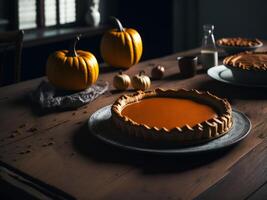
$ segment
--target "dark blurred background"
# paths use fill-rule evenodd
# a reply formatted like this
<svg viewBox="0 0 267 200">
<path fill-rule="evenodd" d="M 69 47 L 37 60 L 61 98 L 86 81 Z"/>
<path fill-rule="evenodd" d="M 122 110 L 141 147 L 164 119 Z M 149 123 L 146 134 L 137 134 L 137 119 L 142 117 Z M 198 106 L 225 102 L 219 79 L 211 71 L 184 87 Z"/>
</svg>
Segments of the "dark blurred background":
<svg viewBox="0 0 267 200">
<path fill-rule="evenodd" d="M 175 52 L 197 47 L 201 44 L 202 32 L 202 24 L 215 24 L 215 38 L 232 36 L 236 36 L 267 39 L 267 1 L 265 0 L 198 0 L 156 0 L 152 1 L 136 0 L 100 0 L 99 5 L 99 9 L 101 16 L 101 21 L 99 26 L 93 27 L 85 23 L 85 17 L 86 13 L 89 9 L 89 5 L 92 0 L 0 0 L 0 31 L 4 31 L 21 29 L 25 29 L 22 57 L 22 80 L 43 76 L 45 72 L 45 65 L 48 55 L 54 51 L 68 48 L 69 41 L 78 33 L 83 33 L 84 36 L 78 45 L 78 48 L 90 51 L 96 56 L 99 62 L 103 62 L 99 52 L 99 46 L 101 38 L 108 22 L 108 17 L 111 15 L 118 17 L 124 26 L 134 28 L 138 30 L 143 40 L 144 52 L 142 58 L 144 60 L 169 54 Z M 4 74 L 6 84 L 11 82 L 11 72 L 6 68 Z M 65 22 L 60 22 L 62 9 L 65 13 Z M 53 13 L 57 17 L 55 25 L 52 18 Z M 74 18 L 70 19 L 66 18 L 67 15 L 71 16 L 75 13 Z M 26 6 L 28 1 L 28 4 L 33 3 L 34 7 Z M 50 15 L 50 25 L 47 24 L 49 17 L 46 15 Z M 8 55 L 5 60 L 12 60 Z M 32 23 L 33 17 L 36 22 Z"/>
</svg>

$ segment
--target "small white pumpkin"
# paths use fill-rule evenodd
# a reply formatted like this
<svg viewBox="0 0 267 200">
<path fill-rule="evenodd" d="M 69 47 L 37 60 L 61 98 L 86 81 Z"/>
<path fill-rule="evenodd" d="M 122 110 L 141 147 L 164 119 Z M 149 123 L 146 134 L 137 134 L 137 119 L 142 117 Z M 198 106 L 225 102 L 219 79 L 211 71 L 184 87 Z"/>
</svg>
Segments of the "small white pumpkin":
<svg viewBox="0 0 267 200">
<path fill-rule="evenodd" d="M 151 84 L 150 78 L 147 75 L 146 76 L 144 71 L 140 71 L 140 73 L 134 76 L 133 76 L 131 81 L 132 85 L 135 90 L 145 90 L 149 88 L 150 88 Z"/>
<path fill-rule="evenodd" d="M 113 79 L 113 85 L 116 89 L 121 90 L 125 90 L 130 86 L 131 82 L 131 81 L 130 77 L 126 74 L 125 74 L 121 71 L 120 70 L 119 74 L 115 75 Z"/>
</svg>

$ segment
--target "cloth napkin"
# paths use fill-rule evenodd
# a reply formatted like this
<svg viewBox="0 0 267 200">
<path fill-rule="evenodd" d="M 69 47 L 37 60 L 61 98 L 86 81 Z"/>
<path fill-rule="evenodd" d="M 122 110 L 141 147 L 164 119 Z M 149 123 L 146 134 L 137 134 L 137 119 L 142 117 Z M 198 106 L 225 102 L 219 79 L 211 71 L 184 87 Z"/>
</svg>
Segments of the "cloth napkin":
<svg viewBox="0 0 267 200">
<path fill-rule="evenodd" d="M 30 95 L 31 100 L 35 103 L 39 105 L 43 110 L 60 109 L 73 109 L 77 108 L 94 100 L 99 96 L 103 94 L 108 90 L 109 86 L 108 82 L 104 81 L 98 81 L 97 83 L 82 91 L 77 92 L 60 90 L 56 88 L 51 84 L 47 81 L 43 80 L 40 84 L 35 91 L 33 91 Z"/>
</svg>

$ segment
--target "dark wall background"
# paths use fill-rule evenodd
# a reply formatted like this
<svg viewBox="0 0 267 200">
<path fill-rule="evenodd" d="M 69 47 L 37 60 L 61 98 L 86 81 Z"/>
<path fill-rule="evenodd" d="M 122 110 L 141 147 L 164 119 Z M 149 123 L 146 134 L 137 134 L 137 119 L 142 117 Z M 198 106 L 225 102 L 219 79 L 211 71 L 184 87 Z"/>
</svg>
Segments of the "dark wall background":
<svg viewBox="0 0 267 200">
<path fill-rule="evenodd" d="M 202 32 L 202 24 L 211 24 L 215 25 L 215 38 L 228 37 L 236 37 L 234 36 L 258 38 L 267 40 L 267 26 L 266 22 L 267 16 L 267 0 L 196 0 L 179 0 L 174 2 L 174 26 L 173 24 L 174 35 L 173 41 L 174 47 L 174 51 L 178 51 L 195 47 L 201 44 Z"/>
<path fill-rule="evenodd" d="M 130 1 L 120 0 L 118 6 L 118 15 L 121 20 L 125 26 L 135 28 L 141 34 L 144 45 L 143 59 L 147 59 L 149 58 L 156 57 L 168 54 L 172 52 L 172 37 L 173 31 L 172 26 L 173 22 L 172 15 L 173 17 L 172 9 L 173 5 L 171 0 L 163 1 L 148 1 L 140 0 Z"/>
<path fill-rule="evenodd" d="M 1 0 L 0 3 L 0 18 L 8 18 L 9 16 L 8 12 L 9 13 L 10 4 L 11 4 L 13 0 L 10 0 L 10 3 L 9 1 Z"/>
<path fill-rule="evenodd" d="M 203 0 L 166 0 L 162 1 L 156 0 L 152 1 L 136 0 L 100 0 L 101 23 L 105 24 L 109 23 L 107 18 L 111 15 L 117 16 L 125 27 L 135 28 L 141 35 L 143 42 L 144 50 L 142 60 L 163 56 L 175 52 L 197 47 L 201 44 L 202 32 L 202 25 L 207 23 L 215 25 L 215 36 L 218 38 L 231 36 L 254 37 L 267 40 L 267 27 L 266 23 L 267 15 L 267 0 Z M 65 41 L 31 47 L 23 48 L 22 77 L 25 80 L 44 75 L 46 60 L 49 54 L 57 50 L 68 48 L 69 39 Z M 99 51 L 99 44 L 102 36 L 100 35 L 84 39 L 78 44 L 78 48 L 88 50 L 95 54 L 100 63 L 102 60 Z M 14 11 L 14 0 L 5 1 L 0 0 L 0 18 L 4 18 L 11 19 L 11 25 Z M 84 20 L 84 15 L 88 8 L 87 4 L 88 0 L 77 0 L 78 6 L 78 25 L 85 25 Z"/>
<path fill-rule="evenodd" d="M 267 14 L 266 10 L 267 8 L 267 0 L 237 0 L 233 1 L 229 0 L 218 1 L 206 0 L 202 0 L 199 6 L 199 24 L 210 23 L 215 24 L 216 28 L 216 33 L 217 37 L 230 36 L 256 37 L 267 39 L 267 22 L 266 24 Z M 212 8 L 219 8 L 217 9 L 210 9 Z"/>
</svg>

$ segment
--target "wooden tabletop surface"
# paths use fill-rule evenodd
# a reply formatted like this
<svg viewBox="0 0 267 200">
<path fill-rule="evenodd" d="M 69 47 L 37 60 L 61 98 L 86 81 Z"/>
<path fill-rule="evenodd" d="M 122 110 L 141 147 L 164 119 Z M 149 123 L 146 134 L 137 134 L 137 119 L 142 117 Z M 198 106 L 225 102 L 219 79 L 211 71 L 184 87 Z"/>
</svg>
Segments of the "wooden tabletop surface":
<svg viewBox="0 0 267 200">
<path fill-rule="evenodd" d="M 193 78 L 185 79 L 180 77 L 176 59 L 177 55 L 188 55 L 197 54 L 197 49 L 143 62 L 142 62 L 126 71 L 130 76 L 144 70 L 149 74 L 154 65 L 163 65 L 166 69 L 165 79 L 152 82 L 152 89 L 157 87 L 168 88 L 181 88 L 207 90 L 221 97 L 228 99 L 234 109 L 238 109 L 249 117 L 252 123 L 252 130 L 246 139 L 230 148 L 214 152 L 180 156 L 159 156 L 122 150 L 106 144 L 91 136 L 87 126 L 87 121 L 91 114 L 100 108 L 113 103 L 113 101 L 124 92 L 116 92 L 111 85 L 110 90 L 93 102 L 76 110 L 50 113 L 44 113 L 34 107 L 26 96 L 36 88 L 42 79 L 36 79 L 0 88 L 0 160 L 14 167 L 27 174 L 64 191 L 78 199 L 190 199 L 194 198 L 203 199 L 216 199 L 220 198 L 229 199 L 261 199 L 267 196 L 267 122 L 267 89 L 232 86 L 213 80 L 204 73 L 200 73 Z M 105 80 L 112 83 L 112 78 L 119 71 L 102 65 L 99 80 Z M 262 49 L 267 49 L 265 44 Z"/>
</svg>

